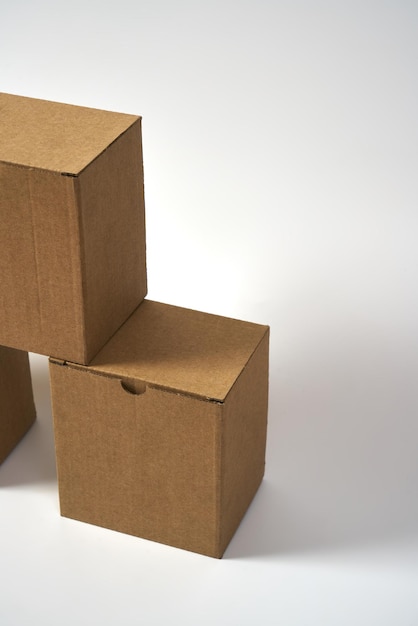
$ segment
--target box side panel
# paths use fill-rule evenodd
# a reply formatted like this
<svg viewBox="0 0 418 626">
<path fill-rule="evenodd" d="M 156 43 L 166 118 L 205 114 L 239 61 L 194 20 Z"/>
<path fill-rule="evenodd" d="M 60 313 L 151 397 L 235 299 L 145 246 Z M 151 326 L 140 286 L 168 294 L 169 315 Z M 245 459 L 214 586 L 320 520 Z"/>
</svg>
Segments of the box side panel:
<svg viewBox="0 0 418 626">
<path fill-rule="evenodd" d="M 122 135 L 87 168 L 79 176 L 79 195 L 83 250 L 82 260 L 88 361 L 98 352 L 141 302 L 147 293 L 146 264 L 144 192 L 140 119 Z"/>
<path fill-rule="evenodd" d="M 0 344 L 27 351 L 59 356 L 70 360 L 79 360 L 84 350 L 83 327 L 81 305 L 81 279 L 79 259 L 79 248 L 74 193 L 74 178 L 48 172 L 0 164 L 0 275 L 1 279 L 0 302 Z"/>
<path fill-rule="evenodd" d="M 264 476 L 267 423 L 268 395 L 268 367 L 269 333 L 267 332 L 226 399 L 222 435 L 221 485 L 220 510 L 220 552 L 225 550 L 253 498 Z"/>
<path fill-rule="evenodd" d="M 220 413 L 217 405 L 148 387 L 144 393 L 136 395 L 124 389 L 119 379 L 95 375 L 86 370 L 77 370 L 64 365 L 50 364 L 51 383 L 61 512 L 64 516 L 203 554 L 217 556 L 217 467 L 215 450 L 218 434 Z"/>
<path fill-rule="evenodd" d="M 28 353 L 0 346 L 0 464 L 4 460 L 25 434 L 35 420 L 36 415 L 33 397 Z"/>
</svg>

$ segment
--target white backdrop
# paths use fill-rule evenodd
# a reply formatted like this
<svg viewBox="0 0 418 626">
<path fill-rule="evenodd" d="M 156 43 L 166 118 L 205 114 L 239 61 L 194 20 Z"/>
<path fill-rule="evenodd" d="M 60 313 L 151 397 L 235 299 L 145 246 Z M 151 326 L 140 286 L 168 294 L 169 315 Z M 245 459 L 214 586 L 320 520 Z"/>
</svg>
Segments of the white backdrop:
<svg viewBox="0 0 418 626">
<path fill-rule="evenodd" d="M 0 91 L 143 115 L 149 293 L 151 299 L 271 325 L 271 384 L 267 465 L 264 483 L 221 562 L 59 517 L 46 358 L 31 356 L 38 415 L 37 424 L 0 469 L 0 622 L 3 626 L 98 624 L 268 625 L 413 626 L 418 623 L 418 358 L 417 221 L 418 4 L 412 0 L 240 0 L 121 0 L 117 1 L 0 0 Z"/>
</svg>

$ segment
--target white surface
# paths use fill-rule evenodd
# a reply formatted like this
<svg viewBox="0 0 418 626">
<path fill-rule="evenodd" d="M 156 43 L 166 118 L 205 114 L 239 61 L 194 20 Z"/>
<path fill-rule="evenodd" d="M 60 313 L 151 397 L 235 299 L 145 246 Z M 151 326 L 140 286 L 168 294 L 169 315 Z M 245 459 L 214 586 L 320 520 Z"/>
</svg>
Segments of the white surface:
<svg viewBox="0 0 418 626">
<path fill-rule="evenodd" d="M 32 357 L 39 421 L 0 469 L 0 622 L 3 626 L 98 624 L 270 625 L 413 626 L 418 623 L 418 461 L 417 208 L 418 4 L 409 0 L 347 2 L 259 0 L 80 2 L 0 1 L 0 89 L 9 92 L 143 115 L 150 298 L 271 325 L 271 396 L 266 479 L 222 562 L 59 518 L 46 359 Z"/>
</svg>

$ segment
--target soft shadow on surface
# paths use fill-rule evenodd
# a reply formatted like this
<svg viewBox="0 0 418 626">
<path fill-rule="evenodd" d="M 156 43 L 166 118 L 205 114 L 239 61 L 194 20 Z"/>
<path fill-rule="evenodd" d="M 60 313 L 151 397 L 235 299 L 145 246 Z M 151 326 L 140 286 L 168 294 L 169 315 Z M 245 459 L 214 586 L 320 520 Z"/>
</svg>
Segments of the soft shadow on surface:
<svg viewBox="0 0 418 626">
<path fill-rule="evenodd" d="M 296 494 L 293 498 L 281 490 L 277 485 L 265 480 L 240 526 L 225 553 L 224 559 L 272 558 L 346 551 L 358 549 L 378 547 L 388 543 L 417 538 L 418 534 L 417 524 L 418 516 L 417 512 L 394 511 L 389 504 L 386 511 L 383 506 L 372 510 L 363 510 L 355 503 L 347 503 L 341 507 L 342 493 L 341 498 L 330 496 L 327 502 L 315 502 L 310 494 Z"/>
<path fill-rule="evenodd" d="M 47 358 L 36 355 L 31 355 L 31 375 L 37 414 L 37 420 L 25 436 L 7 458 L 0 467 L 0 488 L 51 482 L 56 482 L 56 472 L 52 420 L 51 415 L 49 378 Z"/>
<path fill-rule="evenodd" d="M 370 547 L 418 536 L 418 456 L 415 449 L 418 436 L 418 391 L 416 385 L 418 366 L 418 350 L 406 339 L 378 335 L 375 329 L 340 330 L 327 327 L 325 336 L 318 331 L 314 342 L 280 361 L 276 345 L 271 365 L 269 423 L 266 477 L 223 558 L 265 558 Z M 23 440 L 0 467 L 0 488 L 56 482 L 55 457 L 50 402 L 47 360 L 43 357 L 33 357 L 32 372 L 38 420 Z"/>
<path fill-rule="evenodd" d="M 315 342 L 283 364 L 272 363 L 266 478 L 226 552 L 225 558 L 265 557 L 368 548 L 418 537 L 418 456 L 415 449 L 418 436 L 418 392 L 416 386 L 418 361 L 415 348 L 404 338 L 379 335 L 374 328 L 347 329 L 342 333 L 327 327 L 326 336 L 319 333 Z"/>
</svg>

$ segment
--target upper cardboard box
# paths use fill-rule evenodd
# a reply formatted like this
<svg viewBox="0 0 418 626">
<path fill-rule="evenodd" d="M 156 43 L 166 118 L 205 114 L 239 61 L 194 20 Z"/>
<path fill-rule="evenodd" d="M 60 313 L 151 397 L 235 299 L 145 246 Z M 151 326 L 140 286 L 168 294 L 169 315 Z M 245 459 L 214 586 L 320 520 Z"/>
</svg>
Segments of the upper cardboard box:
<svg viewBox="0 0 418 626">
<path fill-rule="evenodd" d="M 87 364 L 129 316 L 146 295 L 145 229 L 141 125 L 140 117 L 4 94 L 0 96 L 0 344 Z"/>
</svg>

